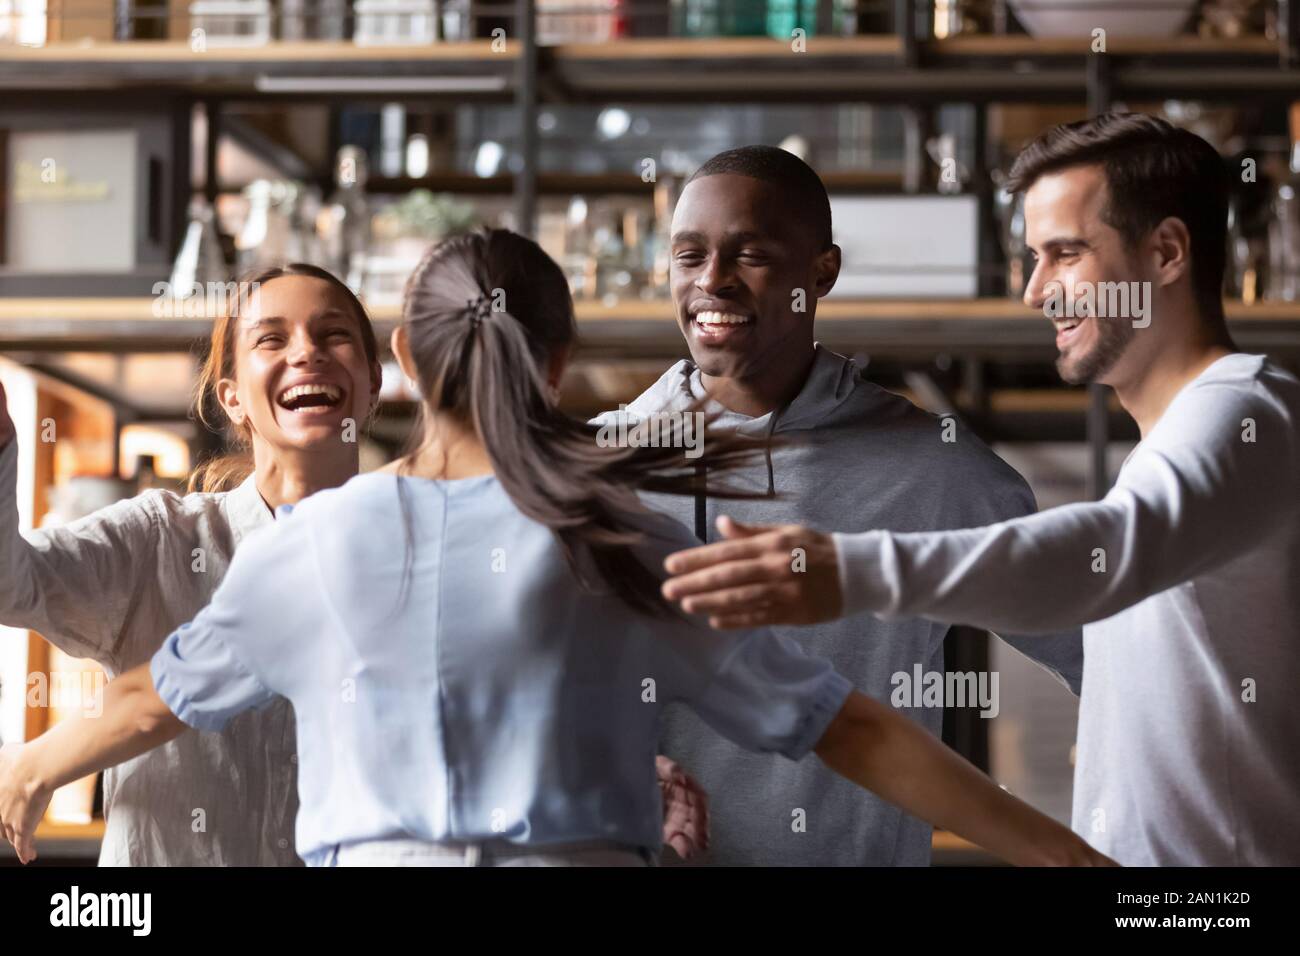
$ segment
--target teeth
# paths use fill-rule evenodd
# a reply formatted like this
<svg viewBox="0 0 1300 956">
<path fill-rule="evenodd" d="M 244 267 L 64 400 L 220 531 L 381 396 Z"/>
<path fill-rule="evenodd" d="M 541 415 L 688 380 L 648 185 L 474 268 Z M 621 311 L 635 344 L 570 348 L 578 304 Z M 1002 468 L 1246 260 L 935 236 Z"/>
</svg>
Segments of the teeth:
<svg viewBox="0 0 1300 956">
<path fill-rule="evenodd" d="M 714 324 L 723 324 L 727 325 L 738 324 L 744 324 L 750 321 L 750 317 L 733 313 L 712 311 L 701 311 L 694 316 L 697 323 L 709 325 Z"/>
<path fill-rule="evenodd" d="M 304 384 L 291 387 L 279 395 L 279 402 L 284 404 L 306 395 L 324 395 L 332 401 L 338 401 L 341 397 L 341 390 L 334 386 L 325 384 Z"/>
</svg>

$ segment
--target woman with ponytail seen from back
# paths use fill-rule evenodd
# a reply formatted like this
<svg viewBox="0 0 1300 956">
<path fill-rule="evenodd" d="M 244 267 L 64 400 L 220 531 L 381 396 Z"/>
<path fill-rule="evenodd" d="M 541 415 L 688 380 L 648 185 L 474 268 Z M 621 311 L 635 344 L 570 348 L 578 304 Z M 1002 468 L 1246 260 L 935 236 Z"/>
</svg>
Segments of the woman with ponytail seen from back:
<svg viewBox="0 0 1300 956">
<path fill-rule="evenodd" d="M 561 270 L 528 239 L 498 229 L 448 240 L 431 251 L 409 282 L 393 350 L 423 399 L 423 428 L 412 451 L 391 467 L 314 496 L 244 546 L 210 606 L 170 636 L 153 659 L 145 691 L 115 698 L 110 684 L 102 718 L 54 740 L 61 727 L 27 747 L 0 788 L 0 822 L 23 856 L 31 852 L 29 819 L 61 780 L 159 744 L 187 726 L 217 731 L 236 713 L 288 696 L 298 717 L 300 787 L 299 853 L 314 865 L 642 865 L 656 858 L 662 834 L 654 757 L 661 706 L 684 700 L 719 732 L 744 746 L 800 759 L 814 749 L 832 768 L 904 808 L 1022 864 L 1105 862 L 1067 829 L 1020 803 L 903 716 L 855 692 L 830 666 L 768 632 L 718 632 L 672 611 L 659 597 L 662 558 L 694 541 L 689 530 L 644 508 L 637 492 L 692 493 L 697 462 L 706 461 L 712 482 L 757 449 L 734 437 L 705 435 L 702 458 L 686 458 L 681 447 L 605 447 L 595 428 L 561 414 L 553 400 L 575 333 L 571 302 Z"/>
</svg>

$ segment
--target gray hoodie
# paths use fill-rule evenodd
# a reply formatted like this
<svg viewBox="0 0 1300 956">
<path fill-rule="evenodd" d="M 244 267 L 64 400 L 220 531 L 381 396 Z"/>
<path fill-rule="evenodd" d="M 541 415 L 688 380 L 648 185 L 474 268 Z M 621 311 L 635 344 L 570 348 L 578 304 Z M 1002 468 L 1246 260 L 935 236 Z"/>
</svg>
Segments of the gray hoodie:
<svg viewBox="0 0 1300 956">
<path fill-rule="evenodd" d="M 867 381 L 852 361 L 818 345 L 809 377 L 795 400 L 775 412 L 754 419 L 711 404 L 709 412 L 722 411 L 713 425 L 760 437 L 780 435 L 791 444 L 770 450 L 765 460 L 727 479 L 730 484 L 767 491 L 771 499 L 738 501 L 651 495 L 653 505 L 714 541 L 716 517 L 725 513 L 743 522 L 804 524 L 820 530 L 854 532 L 880 528 L 897 531 L 946 530 L 986 525 L 1037 511 L 1034 498 L 1024 479 L 971 433 L 919 409 L 905 399 Z M 697 778 L 710 795 L 712 846 L 706 862 L 725 865 L 927 865 L 930 857 L 931 827 L 846 781 L 812 758 L 797 762 L 744 750 L 715 734 L 692 711 L 669 705 L 664 716 L 662 750 Z M 949 626 L 917 618 L 885 622 L 865 613 L 828 623 L 803 628 L 775 628 L 829 661 L 861 691 L 886 702 L 896 690 L 894 675 L 943 670 L 943 641 Z M 613 424 L 622 413 L 633 423 L 656 411 L 681 411 L 705 396 L 697 366 L 683 359 L 622 412 L 605 412 L 596 423 Z M 1003 639 L 1044 666 L 1079 694 L 1083 657 L 1080 632 Z M 937 737 L 942 730 L 942 706 L 899 707 Z"/>
</svg>

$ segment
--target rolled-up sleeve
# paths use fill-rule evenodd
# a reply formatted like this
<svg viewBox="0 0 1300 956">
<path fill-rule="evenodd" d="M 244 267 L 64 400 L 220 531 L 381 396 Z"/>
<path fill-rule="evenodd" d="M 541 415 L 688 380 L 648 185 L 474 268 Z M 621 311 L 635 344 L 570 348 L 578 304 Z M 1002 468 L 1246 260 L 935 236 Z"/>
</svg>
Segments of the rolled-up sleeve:
<svg viewBox="0 0 1300 956">
<path fill-rule="evenodd" d="M 123 500 L 66 525 L 20 533 L 16 491 L 18 451 L 15 439 L 0 449 L 0 625 L 35 630 L 47 641 L 74 657 L 86 657 L 118 669 L 125 626 L 134 608 L 151 607 L 158 570 L 155 564 L 160 530 L 155 520 L 158 491 Z"/>
<path fill-rule="evenodd" d="M 193 728 L 209 731 L 221 730 L 231 718 L 242 711 L 265 706 L 275 697 L 239 659 L 228 644 L 208 627 L 201 616 L 195 621 L 184 625 L 169 636 L 151 660 L 150 671 L 156 692 L 177 718 Z"/>
<path fill-rule="evenodd" d="M 764 630 L 744 635 L 725 659 L 705 689 L 690 704 L 712 728 L 739 745 L 753 751 L 776 752 L 798 761 L 816 745 L 852 690 L 852 685 L 825 660 L 809 656 L 793 641 Z"/>
<path fill-rule="evenodd" d="M 664 618 L 654 644 L 665 673 L 673 673 L 674 699 L 692 708 L 712 729 L 741 747 L 753 751 L 778 753 L 797 761 L 817 744 L 853 689 L 852 685 L 826 660 L 808 655 L 797 642 L 764 629 L 719 632 L 706 627 L 702 618 L 687 616 Z M 634 517 L 643 522 L 648 542 L 638 554 L 647 568 L 660 569 L 667 554 L 699 544 L 689 530 L 664 514 L 653 512 Z"/>
<path fill-rule="evenodd" d="M 304 541 L 304 529 L 297 522 L 285 521 L 259 531 L 243 542 L 210 603 L 190 622 L 171 634 L 151 660 L 151 673 L 156 691 L 174 714 L 186 724 L 204 730 L 219 730 L 237 712 L 263 706 L 283 692 L 268 662 L 277 656 L 268 647 L 284 640 L 285 635 L 312 633 L 316 628 L 307 621 L 316 603 L 307 597 L 312 591 L 314 561 L 301 559 L 310 552 Z M 284 594 L 296 594 L 297 600 L 285 600 Z"/>
</svg>

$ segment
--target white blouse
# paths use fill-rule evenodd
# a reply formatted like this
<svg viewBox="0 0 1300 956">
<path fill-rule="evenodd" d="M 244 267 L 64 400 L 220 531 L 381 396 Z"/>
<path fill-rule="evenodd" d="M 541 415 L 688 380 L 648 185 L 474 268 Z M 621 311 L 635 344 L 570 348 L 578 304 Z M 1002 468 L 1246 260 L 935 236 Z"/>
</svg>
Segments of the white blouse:
<svg viewBox="0 0 1300 956">
<path fill-rule="evenodd" d="M 192 619 L 208 602 L 224 576 L 236 548 L 249 533 L 274 521 L 251 477 L 230 493 L 177 494 L 154 489 L 66 525 L 19 534 L 16 501 L 17 442 L 0 449 L 0 623 L 33 630 L 69 655 L 96 660 L 111 677 L 149 660 L 171 632 Z M 291 704 L 279 697 L 262 710 L 246 712 L 231 720 L 220 733 L 187 732 L 161 747 L 104 772 L 106 828 L 99 861 L 101 866 L 218 865 L 300 865 L 293 839 L 297 811 L 295 726 Z"/>
</svg>

